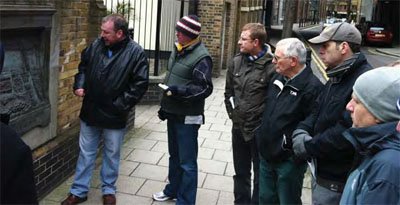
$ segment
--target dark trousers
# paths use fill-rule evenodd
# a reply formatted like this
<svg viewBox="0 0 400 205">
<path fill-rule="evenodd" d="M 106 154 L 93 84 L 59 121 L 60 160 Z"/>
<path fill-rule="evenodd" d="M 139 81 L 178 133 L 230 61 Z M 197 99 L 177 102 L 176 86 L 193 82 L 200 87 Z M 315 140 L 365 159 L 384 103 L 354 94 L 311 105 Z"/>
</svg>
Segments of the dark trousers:
<svg viewBox="0 0 400 205">
<path fill-rule="evenodd" d="M 165 194 L 172 197 L 177 198 L 176 204 L 195 204 L 197 191 L 198 173 L 197 161 L 198 149 L 198 141 L 197 141 L 199 125 L 193 124 L 183 124 L 168 120 L 167 124 L 168 130 L 168 148 L 170 157 L 169 158 L 169 172 L 168 176 L 169 184 L 167 184 L 164 190 Z"/>
<path fill-rule="evenodd" d="M 234 167 L 235 171 L 235 175 L 233 176 L 234 184 L 234 198 L 235 196 L 234 204 L 258 204 L 259 196 L 259 157 L 255 137 L 251 140 L 246 142 L 243 137 L 240 129 L 233 127 L 232 130 L 232 138 L 233 160 Z M 253 193 L 251 196 L 251 173 L 252 163 L 253 165 L 254 176 L 253 187 Z"/>
<path fill-rule="evenodd" d="M 260 157 L 260 204 L 302 204 L 301 197 L 302 193 L 302 189 L 304 174 L 307 167 L 306 163 L 304 163 L 297 165 L 294 162 L 292 158 L 290 158 L 281 162 L 269 162 L 265 160 L 261 155 Z"/>
</svg>

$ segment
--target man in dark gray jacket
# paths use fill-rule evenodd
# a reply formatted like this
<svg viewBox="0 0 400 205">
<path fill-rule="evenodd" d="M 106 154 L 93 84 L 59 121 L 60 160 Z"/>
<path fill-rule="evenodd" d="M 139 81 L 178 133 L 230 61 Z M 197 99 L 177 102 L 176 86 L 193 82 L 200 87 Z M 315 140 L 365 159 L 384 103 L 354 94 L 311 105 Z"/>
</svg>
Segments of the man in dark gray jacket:
<svg viewBox="0 0 400 205">
<path fill-rule="evenodd" d="M 311 157 L 314 159 L 316 170 L 316 183 L 312 191 L 312 204 L 338 204 L 341 196 L 348 173 L 350 171 L 354 150 L 350 143 L 342 138 L 341 133 L 353 125 L 349 113 L 345 110 L 346 104 L 351 99 L 352 87 L 358 76 L 372 68 L 364 56 L 360 51 L 361 39 L 361 34 L 354 26 L 344 22 L 335 24 L 329 26 L 318 36 L 309 40 L 312 43 L 321 44 L 320 51 L 321 57 L 327 68 L 328 81 L 324 87 L 310 115 L 298 125 L 296 130 L 293 133 L 293 148 L 297 157 L 305 159 Z"/>
<path fill-rule="evenodd" d="M 225 94 L 225 103 L 228 114 L 232 121 L 232 138 L 233 160 L 235 172 L 234 181 L 234 190 L 235 204 L 258 204 L 259 168 L 259 160 L 257 147 L 255 139 L 255 132 L 260 125 L 268 84 L 275 70 L 272 61 L 272 54 L 271 47 L 266 44 L 267 35 L 264 26 L 258 23 L 249 23 L 244 26 L 238 43 L 241 52 L 235 56 L 231 65 L 229 66 L 226 79 Z M 253 195 L 251 195 L 251 173 L 252 161 L 254 173 Z"/>
<path fill-rule="evenodd" d="M 304 174 L 306 170 L 306 164 L 305 160 L 298 160 L 293 157 L 292 144 L 292 133 L 300 121 L 304 120 L 310 113 L 313 105 L 318 96 L 323 85 L 313 73 L 310 66 L 305 64 L 306 60 L 306 49 L 303 43 L 297 38 L 289 38 L 278 41 L 273 62 L 278 74 L 273 77 L 268 88 L 268 93 L 265 105 L 261 126 L 257 134 L 257 142 L 260 155 L 260 204 L 302 204 L 301 199 L 301 194 Z"/>
<path fill-rule="evenodd" d="M 80 148 L 80 152 L 76 168 L 75 179 L 71 187 L 70 194 L 61 204 L 76 204 L 86 200 L 92 174 L 94 168 L 97 150 L 101 137 L 104 139 L 103 160 L 100 175 L 101 175 L 103 199 L 104 204 L 116 204 L 115 194 L 116 190 L 115 182 L 117 181 L 119 168 L 121 146 L 126 130 L 126 125 L 129 112 L 133 106 L 137 104 L 146 91 L 148 86 L 148 62 L 143 50 L 138 44 L 129 39 L 128 34 L 128 25 L 124 18 L 118 14 L 112 14 L 103 19 L 101 27 L 101 38 L 97 39 L 82 52 L 81 61 L 79 65 L 79 72 L 75 75 L 74 94 L 79 97 L 83 97 L 83 102 L 80 115 L 81 123 L 80 137 L 79 142 Z"/>
</svg>

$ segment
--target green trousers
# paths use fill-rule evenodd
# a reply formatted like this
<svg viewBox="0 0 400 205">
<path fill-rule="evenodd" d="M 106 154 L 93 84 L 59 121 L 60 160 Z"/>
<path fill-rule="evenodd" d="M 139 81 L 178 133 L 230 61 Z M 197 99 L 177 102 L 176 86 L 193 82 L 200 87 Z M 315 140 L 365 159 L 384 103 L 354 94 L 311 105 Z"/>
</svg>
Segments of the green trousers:
<svg viewBox="0 0 400 205">
<path fill-rule="evenodd" d="M 268 162 L 260 155 L 260 164 L 259 199 L 259 204 L 302 204 L 301 197 L 303 181 L 304 175 L 307 167 L 306 163 L 295 165 L 292 158 L 282 162 Z"/>
</svg>

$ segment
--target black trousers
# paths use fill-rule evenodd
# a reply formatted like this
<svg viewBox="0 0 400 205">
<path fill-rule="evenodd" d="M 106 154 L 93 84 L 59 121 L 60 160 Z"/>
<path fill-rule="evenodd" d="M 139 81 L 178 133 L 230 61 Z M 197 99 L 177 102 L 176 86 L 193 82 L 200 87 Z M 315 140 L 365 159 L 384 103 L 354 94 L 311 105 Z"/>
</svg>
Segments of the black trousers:
<svg viewBox="0 0 400 205">
<path fill-rule="evenodd" d="M 235 171 L 235 175 L 233 176 L 234 184 L 234 198 L 235 196 L 234 204 L 258 204 L 259 198 L 259 155 L 255 138 L 249 141 L 245 141 L 239 128 L 232 127 L 232 138 L 233 160 L 234 167 Z M 252 162 L 253 164 L 254 177 L 253 184 L 253 194 L 251 194 L 251 174 Z"/>
</svg>

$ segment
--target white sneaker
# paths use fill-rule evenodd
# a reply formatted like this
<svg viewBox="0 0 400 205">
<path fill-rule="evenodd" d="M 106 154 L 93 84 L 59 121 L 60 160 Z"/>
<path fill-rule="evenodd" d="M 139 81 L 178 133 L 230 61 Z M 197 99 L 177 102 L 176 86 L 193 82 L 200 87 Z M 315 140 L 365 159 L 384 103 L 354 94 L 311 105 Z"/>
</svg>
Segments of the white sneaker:
<svg viewBox="0 0 400 205">
<path fill-rule="evenodd" d="M 173 199 L 172 197 L 165 195 L 163 191 L 155 193 L 152 195 L 152 196 L 155 201 L 165 201 Z"/>
</svg>

